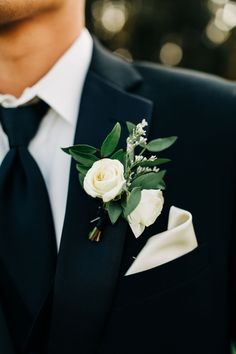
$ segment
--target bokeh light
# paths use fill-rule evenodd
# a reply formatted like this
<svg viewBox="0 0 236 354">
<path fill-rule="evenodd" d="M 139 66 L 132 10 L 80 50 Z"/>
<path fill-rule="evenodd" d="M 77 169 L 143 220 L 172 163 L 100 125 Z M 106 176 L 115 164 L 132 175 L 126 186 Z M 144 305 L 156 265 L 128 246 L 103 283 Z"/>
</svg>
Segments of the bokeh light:
<svg viewBox="0 0 236 354">
<path fill-rule="evenodd" d="M 226 4 L 228 0 L 211 0 L 212 2 L 218 5 L 222 5 Z"/>
<path fill-rule="evenodd" d="M 183 51 L 181 47 L 177 44 L 176 43 L 166 42 L 162 47 L 160 53 L 160 61 L 164 64 L 170 66 L 174 66 L 178 65 L 181 61 L 183 57 Z"/>
<path fill-rule="evenodd" d="M 217 26 L 216 25 L 214 21 L 213 21 L 209 23 L 206 29 L 206 33 L 207 37 L 213 44 L 218 45 L 222 44 L 223 43 L 227 40 L 229 36 L 229 32 L 224 30 L 222 30 Z"/>
<path fill-rule="evenodd" d="M 129 50 L 128 50 L 124 48 L 119 48 L 117 49 L 116 49 L 113 53 L 128 61 L 132 61 L 133 57 L 132 59 L 132 55 Z"/>
<path fill-rule="evenodd" d="M 226 4 L 222 12 L 222 18 L 224 22 L 228 27 L 232 29 L 233 28 L 236 26 L 236 4 L 232 2 L 230 2 Z"/>
<path fill-rule="evenodd" d="M 226 32 L 230 32 L 228 31 L 232 28 L 226 23 L 224 15 L 224 9 L 221 8 L 217 10 L 216 13 L 214 21 L 215 26 L 221 31 Z"/>
<path fill-rule="evenodd" d="M 236 1 L 223 0 L 135 0 L 86 0 L 86 11 L 87 25 L 90 31 L 95 34 L 105 47 L 109 48 L 112 52 L 128 60 L 141 60 L 157 62 L 170 66 L 179 66 L 212 73 L 231 79 L 236 80 Z"/>
<path fill-rule="evenodd" d="M 124 5 L 121 3 L 116 4 L 111 2 L 107 2 L 104 6 L 102 11 L 101 22 L 104 28 L 109 31 L 112 32 L 117 32 L 121 30 L 125 24 L 127 17 L 126 9 Z"/>
</svg>

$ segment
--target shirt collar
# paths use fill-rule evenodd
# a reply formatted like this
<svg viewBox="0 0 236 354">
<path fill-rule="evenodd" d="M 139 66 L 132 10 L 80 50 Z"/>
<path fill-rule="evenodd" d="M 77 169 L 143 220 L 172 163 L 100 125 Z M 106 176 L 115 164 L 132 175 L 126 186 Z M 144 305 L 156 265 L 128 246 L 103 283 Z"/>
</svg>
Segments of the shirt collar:
<svg viewBox="0 0 236 354">
<path fill-rule="evenodd" d="M 63 55 L 43 78 L 39 80 L 36 84 L 31 87 L 25 89 L 21 96 L 18 99 L 10 95 L 0 95 L 0 104 L 6 107 L 16 107 L 26 103 L 37 97 L 43 100 L 65 120 L 74 126 L 77 125 L 76 124 L 82 91 L 85 80 L 92 57 L 93 41 L 91 36 L 85 27 L 72 45 Z"/>
</svg>

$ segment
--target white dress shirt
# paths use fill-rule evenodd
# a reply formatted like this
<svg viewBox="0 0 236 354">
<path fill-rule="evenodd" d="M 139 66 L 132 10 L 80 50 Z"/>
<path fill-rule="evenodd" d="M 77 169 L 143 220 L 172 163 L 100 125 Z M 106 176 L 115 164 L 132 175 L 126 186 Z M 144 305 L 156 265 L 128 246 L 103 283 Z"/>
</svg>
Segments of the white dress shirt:
<svg viewBox="0 0 236 354">
<path fill-rule="evenodd" d="M 49 195 L 54 221 L 58 248 L 59 248 L 64 220 L 66 207 L 69 180 L 70 164 L 71 160 L 69 156 L 64 153 L 60 148 L 73 145 L 74 136 L 75 132 L 81 97 L 85 80 L 92 57 L 93 41 L 87 29 L 83 29 L 80 35 L 73 44 L 63 55 L 43 78 L 30 88 L 26 88 L 19 99 L 11 95 L 0 95 L 0 105 L 7 107 L 16 107 L 26 103 L 37 97 L 46 102 L 50 107 L 49 111 L 43 119 L 36 135 L 31 142 L 29 146 L 29 151 L 37 162 L 45 181 Z M 9 149 L 8 140 L 0 125 L 0 165 Z"/>
</svg>

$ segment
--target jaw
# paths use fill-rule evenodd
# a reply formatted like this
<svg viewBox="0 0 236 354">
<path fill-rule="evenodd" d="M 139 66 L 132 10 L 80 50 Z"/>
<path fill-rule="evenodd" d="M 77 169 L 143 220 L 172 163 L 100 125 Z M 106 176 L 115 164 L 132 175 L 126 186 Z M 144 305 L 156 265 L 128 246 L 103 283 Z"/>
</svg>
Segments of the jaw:
<svg viewBox="0 0 236 354">
<path fill-rule="evenodd" d="M 4 28 L 8 28 L 12 25 L 15 26 L 16 24 L 28 19 L 29 20 L 33 18 L 49 12 L 58 10 L 64 6 L 65 6 L 66 2 L 65 0 L 10 0 L 6 1 L 4 0 L 0 0 L 0 27 Z"/>
</svg>

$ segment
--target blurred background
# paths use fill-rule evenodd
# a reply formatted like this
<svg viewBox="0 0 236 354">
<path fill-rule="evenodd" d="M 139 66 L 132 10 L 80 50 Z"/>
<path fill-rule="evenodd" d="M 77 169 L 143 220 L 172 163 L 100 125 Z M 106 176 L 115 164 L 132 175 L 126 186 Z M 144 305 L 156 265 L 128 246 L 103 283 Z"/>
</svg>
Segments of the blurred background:
<svg viewBox="0 0 236 354">
<path fill-rule="evenodd" d="M 170 66 L 181 66 L 215 74 L 236 81 L 236 1 L 220 0 L 87 0 L 86 14 L 87 18 L 87 26 L 91 32 L 95 34 L 104 45 L 112 51 L 129 60 L 142 60 L 155 62 Z"/>
<path fill-rule="evenodd" d="M 115 53 L 129 60 L 142 60 L 155 62 L 170 66 L 181 66 L 219 75 L 232 80 L 236 80 L 236 1 L 222 0 L 87 0 L 86 12 L 87 26 L 91 32 L 95 34 L 104 45 Z M 236 350 L 231 353 L 236 354 Z"/>
</svg>

